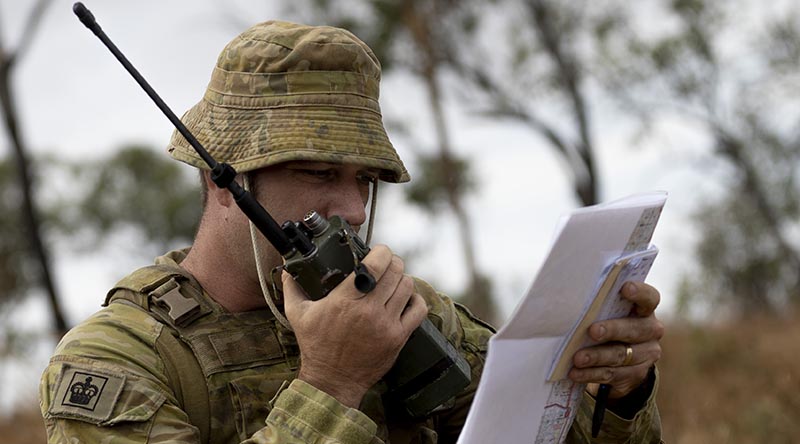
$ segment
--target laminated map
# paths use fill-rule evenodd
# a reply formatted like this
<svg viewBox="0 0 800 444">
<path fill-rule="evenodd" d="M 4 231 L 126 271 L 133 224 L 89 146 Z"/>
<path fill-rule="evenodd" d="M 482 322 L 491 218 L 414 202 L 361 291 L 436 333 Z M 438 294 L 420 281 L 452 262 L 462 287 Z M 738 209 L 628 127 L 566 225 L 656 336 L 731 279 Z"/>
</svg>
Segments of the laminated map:
<svg viewBox="0 0 800 444">
<path fill-rule="evenodd" d="M 549 253 L 528 290 L 505 325 L 490 340 L 486 364 L 468 417 L 459 439 L 458 444 L 484 444 L 488 442 L 546 444 L 557 444 L 563 442 L 573 421 L 585 387 L 566 378 L 575 350 L 592 345 L 586 330 L 595 321 L 626 316 L 631 310 L 630 302 L 619 297 L 619 289 L 627 281 L 644 281 L 658 251 L 650 242 L 667 197 L 666 192 L 653 192 L 634 195 L 611 202 L 577 209 L 561 219 Z"/>
</svg>

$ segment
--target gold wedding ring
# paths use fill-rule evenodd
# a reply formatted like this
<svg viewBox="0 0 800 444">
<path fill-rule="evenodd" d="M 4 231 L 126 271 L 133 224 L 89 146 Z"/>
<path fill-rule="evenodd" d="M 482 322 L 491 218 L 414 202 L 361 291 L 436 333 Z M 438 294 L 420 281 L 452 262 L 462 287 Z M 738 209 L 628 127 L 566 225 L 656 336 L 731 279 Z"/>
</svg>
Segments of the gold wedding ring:
<svg viewBox="0 0 800 444">
<path fill-rule="evenodd" d="M 622 366 L 626 366 L 630 365 L 633 361 L 633 350 L 630 344 L 626 344 L 625 357 L 622 363 Z"/>
</svg>

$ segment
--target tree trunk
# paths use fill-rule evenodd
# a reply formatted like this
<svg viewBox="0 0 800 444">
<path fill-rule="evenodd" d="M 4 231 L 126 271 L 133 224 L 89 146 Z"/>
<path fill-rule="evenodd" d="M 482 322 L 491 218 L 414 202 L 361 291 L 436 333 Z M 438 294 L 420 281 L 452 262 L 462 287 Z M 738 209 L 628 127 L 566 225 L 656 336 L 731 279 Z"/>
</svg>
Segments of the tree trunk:
<svg viewBox="0 0 800 444">
<path fill-rule="evenodd" d="M 36 208 L 29 162 L 27 155 L 28 149 L 20 133 L 18 114 L 11 89 L 12 73 L 20 51 L 27 46 L 49 2 L 48 0 L 40 0 L 34 7 L 29 18 L 16 52 L 7 53 L 0 48 L 0 103 L 2 109 L 4 124 L 15 154 L 21 189 L 23 193 L 23 214 L 32 252 L 39 264 L 41 274 L 39 278 L 49 300 L 53 321 L 53 328 L 60 338 L 67 330 L 67 324 L 60 305 L 59 300 L 50 269 L 50 258 L 49 253 L 42 239 L 42 232 L 40 220 Z"/>
<path fill-rule="evenodd" d="M 461 178 L 457 177 L 458 171 L 454 163 L 448 125 L 445 118 L 437 73 L 438 64 L 437 53 L 430 30 L 431 21 L 436 19 L 416 10 L 414 2 L 410 1 L 405 4 L 406 26 L 412 34 L 415 42 L 422 53 L 422 66 L 420 73 L 427 86 L 429 101 L 435 124 L 437 143 L 439 150 L 439 163 L 447 197 L 447 202 L 457 221 L 461 243 L 463 250 L 465 267 L 469 277 L 469 283 L 462 300 L 479 317 L 493 323 L 499 320 L 491 295 L 490 281 L 479 271 L 474 248 L 474 240 L 471 221 L 463 204 L 463 192 Z"/>
</svg>

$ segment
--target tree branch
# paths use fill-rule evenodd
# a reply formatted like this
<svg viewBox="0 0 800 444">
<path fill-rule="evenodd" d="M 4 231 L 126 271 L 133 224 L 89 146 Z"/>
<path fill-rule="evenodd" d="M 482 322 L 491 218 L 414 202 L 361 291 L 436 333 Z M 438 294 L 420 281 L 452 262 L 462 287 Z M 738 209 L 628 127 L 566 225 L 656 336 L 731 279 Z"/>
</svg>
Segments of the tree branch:
<svg viewBox="0 0 800 444">
<path fill-rule="evenodd" d="M 580 165 L 573 163 L 576 182 L 576 192 L 585 206 L 597 203 L 597 180 L 593 155 L 593 145 L 590 133 L 588 112 L 584 97 L 580 89 L 581 78 L 577 64 L 574 59 L 565 52 L 562 45 L 563 35 L 554 25 L 554 13 L 545 0 L 530 0 L 526 3 L 534 22 L 536 30 L 547 54 L 555 64 L 558 73 L 557 77 L 562 85 L 564 94 L 569 98 L 573 111 L 579 137 L 579 142 L 576 146 L 576 152 L 580 159 Z"/>
<path fill-rule="evenodd" d="M 18 61 L 18 57 L 27 53 L 27 50 L 31 43 L 41 22 L 46 10 L 52 2 L 52 0 L 38 0 L 31 10 L 24 27 L 23 32 L 16 48 L 10 58 L 9 65 L 11 66 Z"/>
</svg>

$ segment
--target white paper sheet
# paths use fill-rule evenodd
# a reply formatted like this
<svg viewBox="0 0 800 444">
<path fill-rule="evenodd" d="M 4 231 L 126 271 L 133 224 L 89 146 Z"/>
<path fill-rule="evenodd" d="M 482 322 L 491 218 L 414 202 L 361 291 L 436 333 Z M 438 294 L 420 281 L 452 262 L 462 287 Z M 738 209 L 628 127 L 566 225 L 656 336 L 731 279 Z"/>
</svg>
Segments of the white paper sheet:
<svg viewBox="0 0 800 444">
<path fill-rule="evenodd" d="M 550 252 L 529 290 L 506 324 L 490 341 L 487 360 L 476 395 L 458 444 L 517 443 L 555 444 L 563 442 L 574 417 L 584 386 L 565 379 L 553 382 L 547 380 L 558 354 L 593 300 L 612 264 L 621 257 L 647 249 L 654 229 L 666 199 L 666 192 L 656 192 L 635 195 L 612 202 L 579 209 L 562 219 Z"/>
</svg>

